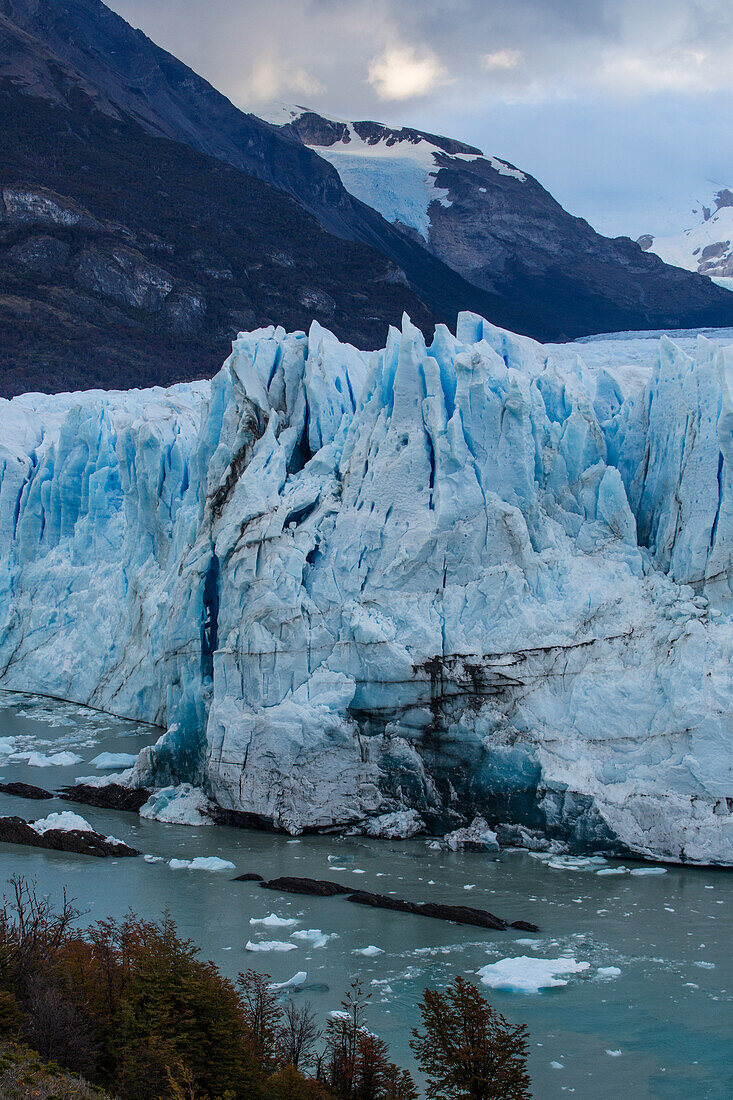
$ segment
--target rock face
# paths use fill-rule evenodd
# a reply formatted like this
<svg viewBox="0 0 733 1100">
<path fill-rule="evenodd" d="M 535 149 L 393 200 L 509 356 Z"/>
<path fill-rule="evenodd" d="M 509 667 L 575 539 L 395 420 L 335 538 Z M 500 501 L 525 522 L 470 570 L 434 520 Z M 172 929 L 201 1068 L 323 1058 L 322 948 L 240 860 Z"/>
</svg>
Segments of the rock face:
<svg viewBox="0 0 733 1100">
<path fill-rule="evenodd" d="M 54 795 L 42 788 L 22 782 L 10 782 L 6 783 L 0 783 L 0 792 L 23 798 L 38 800 L 45 800 L 52 799 Z"/>
<path fill-rule="evenodd" d="M 489 829 L 521 825 L 586 850 L 624 850 L 671 860 L 733 863 L 731 799 L 733 460 L 733 352 L 700 338 L 694 361 L 664 337 L 649 368 L 620 371 L 613 341 L 597 344 L 587 366 L 582 347 L 544 347 L 463 313 L 455 337 L 441 325 L 429 346 L 407 318 L 371 356 L 341 343 L 316 323 L 307 335 L 271 328 L 243 335 L 213 382 L 144 392 L 24 397 L 0 404 L 0 686 L 49 693 L 169 727 L 157 745 L 139 756 L 131 783 L 160 788 L 191 781 L 229 815 L 292 832 L 357 827 L 411 810 L 434 832 L 447 832 L 482 815 Z"/>
</svg>

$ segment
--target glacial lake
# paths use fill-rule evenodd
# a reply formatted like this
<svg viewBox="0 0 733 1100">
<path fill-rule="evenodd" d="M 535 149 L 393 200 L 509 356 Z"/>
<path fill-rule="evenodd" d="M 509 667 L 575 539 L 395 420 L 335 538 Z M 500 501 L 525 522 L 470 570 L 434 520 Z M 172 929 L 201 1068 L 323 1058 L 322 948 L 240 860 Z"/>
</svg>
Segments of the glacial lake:
<svg viewBox="0 0 733 1100">
<path fill-rule="evenodd" d="M 393 1059 L 410 1066 L 409 1030 L 419 1022 L 416 1005 L 424 986 L 442 986 L 459 972 L 475 980 L 478 969 L 507 958 L 552 959 L 567 957 L 589 966 L 566 977 L 567 984 L 533 994 L 480 987 L 509 1020 L 528 1024 L 534 1097 L 544 1100 L 572 1093 L 584 1100 L 635 1100 L 647 1097 L 716 1100 L 733 1097 L 733 974 L 730 915 L 733 879 L 730 871 L 667 866 L 665 873 L 646 874 L 654 865 L 633 861 L 573 861 L 508 850 L 494 856 L 433 850 L 424 839 L 401 842 L 320 836 L 298 838 L 212 826 L 193 828 L 143 820 L 134 815 L 55 801 L 30 801 L 0 794 L 0 813 L 35 819 L 64 808 L 79 813 L 98 831 L 118 837 L 161 861 L 99 859 L 0 844 L 1 885 L 18 872 L 35 879 L 40 892 L 60 899 L 64 885 L 90 921 L 132 909 L 150 919 L 169 909 L 183 935 L 191 938 L 230 977 L 251 966 L 282 982 L 306 970 L 305 988 L 292 996 L 311 1002 L 322 1019 L 335 1008 L 356 973 L 372 995 L 368 1016 L 371 1027 L 390 1044 Z M 157 738 L 159 730 L 45 698 L 0 692 L 0 777 L 54 789 L 95 772 L 88 763 L 101 752 L 133 753 Z M 541 933 L 497 932 L 353 905 L 342 897 L 327 899 L 278 894 L 231 878 L 246 872 L 334 879 L 347 885 L 415 900 L 431 900 L 486 908 L 509 920 L 524 919 L 540 925 Z M 234 863 L 235 871 L 215 872 L 170 868 L 168 860 L 214 855 Z M 291 951 L 251 952 L 244 945 L 269 940 L 297 944 Z M 321 930 L 324 947 L 290 934 L 300 930 Z M 271 915 L 298 923 L 279 927 L 249 923 Z M 58 752 L 81 758 L 74 764 L 47 763 Z M 368 947 L 380 948 L 380 954 L 354 954 Z"/>
</svg>

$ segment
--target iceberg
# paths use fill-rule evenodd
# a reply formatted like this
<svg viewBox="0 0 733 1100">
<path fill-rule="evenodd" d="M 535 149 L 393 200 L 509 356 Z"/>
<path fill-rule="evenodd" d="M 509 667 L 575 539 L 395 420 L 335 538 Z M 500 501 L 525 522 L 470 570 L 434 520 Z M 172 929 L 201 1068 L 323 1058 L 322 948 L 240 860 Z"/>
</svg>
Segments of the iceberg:
<svg viewBox="0 0 733 1100">
<path fill-rule="evenodd" d="M 433 835 L 454 832 L 479 818 L 520 838 L 543 834 L 572 851 L 705 863 L 733 864 L 732 743 L 733 349 L 700 336 L 692 355 L 666 337 L 644 341 L 630 371 L 612 340 L 546 347 L 464 312 L 454 334 L 440 324 L 429 343 L 406 316 L 379 352 L 362 353 L 314 323 L 307 334 L 273 327 L 240 334 L 222 370 L 210 381 L 150 390 L 21 396 L 0 405 L 0 687 L 49 694 L 163 727 L 158 743 L 142 750 L 126 782 L 159 790 L 192 784 L 236 822 L 286 830 L 369 830 L 420 820 Z"/>
<path fill-rule="evenodd" d="M 543 989 L 563 987 L 569 983 L 566 975 L 581 973 L 589 969 L 590 964 L 567 957 L 550 959 L 523 956 L 514 958 L 506 958 L 494 963 L 485 965 L 476 972 L 482 983 L 496 990 L 520 993 L 538 993 Z M 613 971 L 617 968 L 606 968 Z"/>
</svg>

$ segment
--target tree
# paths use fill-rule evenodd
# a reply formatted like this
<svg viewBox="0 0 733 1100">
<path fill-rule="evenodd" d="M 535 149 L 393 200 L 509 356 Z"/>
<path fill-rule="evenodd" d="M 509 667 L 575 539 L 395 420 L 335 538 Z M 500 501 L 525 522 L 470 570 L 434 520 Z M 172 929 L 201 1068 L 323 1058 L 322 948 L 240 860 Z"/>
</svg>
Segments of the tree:
<svg viewBox="0 0 733 1100">
<path fill-rule="evenodd" d="M 249 969 L 238 975 L 237 986 L 243 1010 L 245 1025 L 254 1049 L 265 1071 L 275 1070 L 278 1061 L 277 1052 L 283 1017 L 283 1009 L 276 992 L 270 988 L 271 976 Z"/>
<path fill-rule="evenodd" d="M 354 1090 L 357 1068 L 357 1059 L 360 1035 L 365 1031 L 365 1007 L 372 994 L 364 994 L 359 979 L 355 978 L 352 982 L 350 989 L 341 1003 L 341 1010 L 332 1014 L 327 1023 L 325 1061 L 324 1071 L 326 1084 L 335 1091 L 339 1097 L 350 1098 L 355 1095 Z"/>
<path fill-rule="evenodd" d="M 318 1026 L 311 1006 L 308 1002 L 299 1009 L 290 1000 L 285 1007 L 278 1042 L 280 1059 L 283 1065 L 298 1069 L 309 1066 L 313 1060 L 315 1046 L 322 1033 Z"/>
<path fill-rule="evenodd" d="M 526 1070 L 527 1050 L 527 1030 L 525 1025 L 512 1026 L 494 1010 L 472 983 L 458 975 L 443 993 L 425 989 L 420 1007 L 424 1032 L 414 1030 L 411 1046 L 422 1069 L 428 1079 L 428 1100 L 530 1100 L 531 1082 Z"/>
<path fill-rule="evenodd" d="M 325 1058 L 319 1069 L 319 1075 L 340 1100 L 416 1100 L 417 1094 L 414 1084 L 408 1072 L 400 1069 L 389 1061 L 387 1044 L 367 1029 L 365 1022 L 365 1008 L 371 994 L 364 995 L 360 981 L 354 979 L 338 1013 L 333 1014 L 327 1025 Z"/>
</svg>

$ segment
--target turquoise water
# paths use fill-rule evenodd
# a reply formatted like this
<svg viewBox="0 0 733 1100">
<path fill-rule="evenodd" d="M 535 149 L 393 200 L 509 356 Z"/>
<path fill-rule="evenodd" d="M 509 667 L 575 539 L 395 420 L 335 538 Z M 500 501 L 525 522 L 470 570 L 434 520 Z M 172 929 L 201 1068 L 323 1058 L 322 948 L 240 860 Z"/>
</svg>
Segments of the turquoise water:
<svg viewBox="0 0 733 1100">
<path fill-rule="evenodd" d="M 306 988 L 293 996 L 310 1001 L 322 1018 L 336 1007 L 355 973 L 371 991 L 370 1026 L 390 1043 L 393 1058 L 408 1064 L 410 1028 L 418 1023 L 415 1005 L 425 985 L 441 986 L 458 972 L 471 977 L 485 964 L 521 956 L 551 959 L 567 956 L 590 965 L 558 988 L 532 994 L 483 990 L 506 1018 L 529 1025 L 534 1095 L 542 1100 L 566 1095 L 601 1100 L 659 1097 L 692 1100 L 723 1100 L 733 1096 L 733 1033 L 730 905 L 733 898 L 733 876 L 727 871 L 668 867 L 665 874 L 639 877 L 628 873 L 645 865 L 631 861 L 587 864 L 574 871 L 513 850 L 499 856 L 433 851 L 423 839 L 402 842 L 326 837 L 293 838 L 212 826 L 194 828 L 143 821 L 136 816 L 55 801 L 32 802 L 0 794 L 0 813 L 36 818 L 59 809 L 74 809 L 102 833 L 115 835 L 162 861 L 96 859 L 0 844 L 0 881 L 18 872 L 34 877 L 40 891 L 58 897 L 65 885 L 91 920 L 132 909 L 151 918 L 168 908 L 180 927 L 227 975 L 252 966 L 283 982 L 299 971 L 307 971 Z M 0 692 L 0 776 L 53 789 L 94 772 L 88 762 L 101 751 L 134 752 L 157 737 L 160 731 L 62 703 Z M 244 872 L 330 878 L 362 888 L 416 900 L 432 900 L 485 907 L 504 917 L 537 922 L 541 933 L 495 932 L 355 906 L 342 897 L 326 899 L 281 895 L 230 878 Z M 323 948 L 293 938 L 295 950 L 265 953 L 245 951 L 247 941 L 288 940 L 293 929 L 318 929 L 332 937 Z M 221 873 L 170 869 L 168 859 L 215 855 L 234 863 L 237 870 Z M 73 751 L 82 761 L 72 766 L 34 767 L 11 756 L 15 753 Z M 299 921 L 292 929 L 249 924 L 272 913 Z M 384 953 L 369 958 L 353 953 L 372 944 Z M 603 978 L 598 969 L 619 968 L 619 976 Z"/>
</svg>

